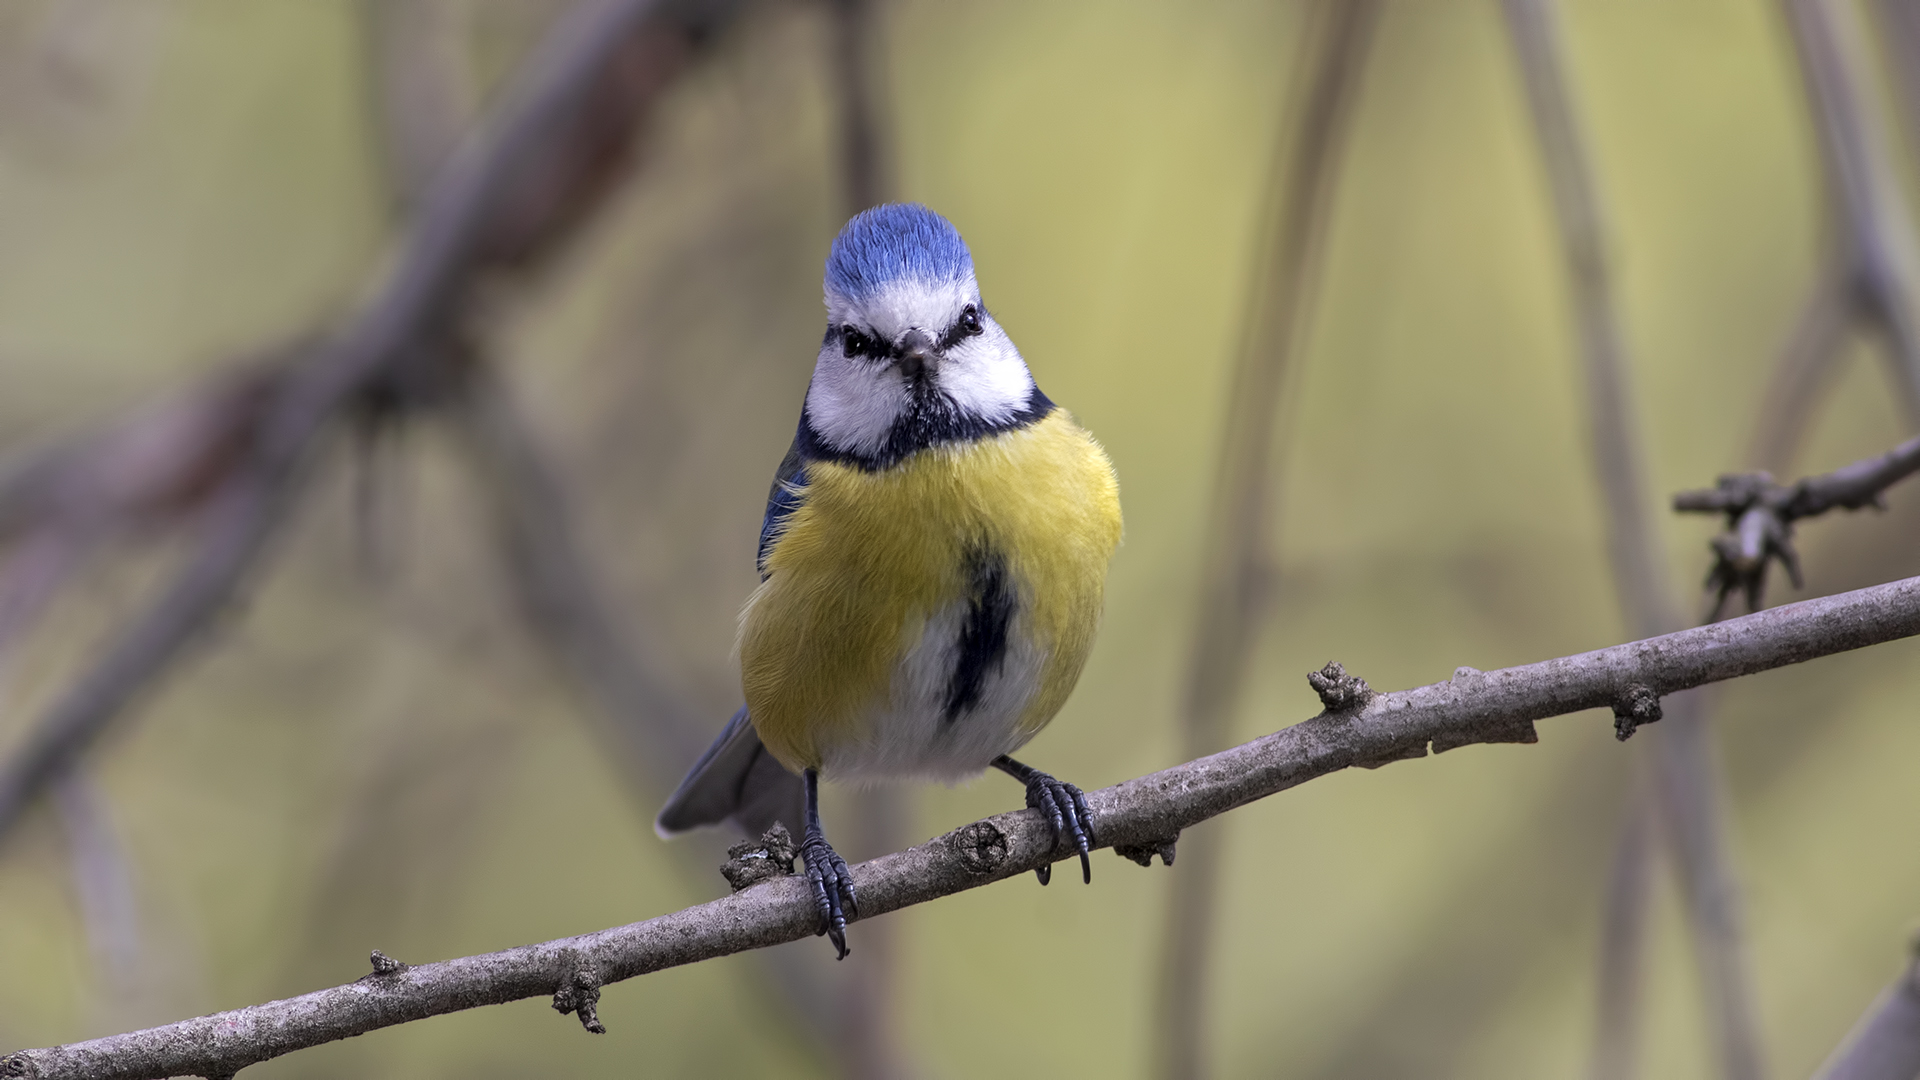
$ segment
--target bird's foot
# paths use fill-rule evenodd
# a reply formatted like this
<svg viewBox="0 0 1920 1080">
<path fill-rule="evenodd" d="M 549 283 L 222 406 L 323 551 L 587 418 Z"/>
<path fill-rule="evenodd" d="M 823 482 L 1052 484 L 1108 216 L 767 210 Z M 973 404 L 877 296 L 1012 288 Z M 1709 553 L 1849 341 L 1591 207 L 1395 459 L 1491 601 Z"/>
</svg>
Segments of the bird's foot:
<svg viewBox="0 0 1920 1080">
<path fill-rule="evenodd" d="M 818 831 L 809 828 L 799 851 L 821 919 L 821 929 L 816 933 L 827 935 L 837 951 L 837 959 L 844 959 L 849 952 L 844 933 L 848 920 L 858 917 L 854 887 L 848 866 Z"/>
<path fill-rule="evenodd" d="M 1026 801 L 1029 808 L 1040 810 L 1046 817 L 1054 832 L 1056 848 L 1069 844 L 1078 852 L 1083 870 L 1083 881 L 1090 884 L 1091 874 L 1089 855 L 1093 842 L 1092 816 L 1081 789 L 1036 769 L 1026 780 Z M 1049 863 L 1036 869 L 1036 875 L 1043 886 L 1049 883 L 1052 869 Z"/>
</svg>

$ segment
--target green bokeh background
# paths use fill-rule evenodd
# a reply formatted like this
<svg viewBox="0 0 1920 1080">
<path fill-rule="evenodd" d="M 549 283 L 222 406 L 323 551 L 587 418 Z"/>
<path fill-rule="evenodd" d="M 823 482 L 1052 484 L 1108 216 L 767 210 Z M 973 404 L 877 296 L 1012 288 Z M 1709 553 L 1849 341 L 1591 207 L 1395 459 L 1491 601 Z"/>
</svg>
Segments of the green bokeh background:
<svg viewBox="0 0 1920 1080">
<path fill-rule="evenodd" d="M 246 605 L 89 760 L 139 884 L 142 958 L 131 978 L 105 979 L 80 924 L 59 820 L 43 808 L 0 847 L 0 1047 L 45 1046 L 357 978 L 368 947 L 420 962 L 634 921 L 720 894 L 719 875 L 689 877 L 647 826 L 661 792 L 633 790 L 597 743 L 584 705 L 517 621 L 466 470 L 428 422 L 390 475 L 385 571 L 360 565 L 347 469 L 329 468 Z M 1234 735 L 1249 739 L 1318 710 L 1302 674 L 1335 657 L 1382 689 L 1602 646 L 1624 637 L 1608 574 L 1562 268 L 1529 120 L 1494 2 L 1402 0 L 1380 22 L 1345 163 L 1312 336 L 1284 432 L 1274 534 L 1279 586 Z M 1046 388 L 1104 441 L 1122 476 L 1128 538 L 1113 565 L 1105 631 L 1076 696 L 1027 756 L 1088 788 L 1171 765 L 1217 431 L 1300 14 L 1293 2 L 900 2 L 887 6 L 888 80 L 898 190 L 951 216 L 972 244 L 985 294 Z M 0 8 L 0 450 L 16 457 L 350 311 L 382 271 L 395 232 L 373 122 L 362 6 L 342 0 L 14 1 Z M 720 725 L 738 697 L 729 652 L 769 473 L 787 444 L 820 329 L 819 262 L 840 221 L 821 8 L 768 2 L 741 19 L 669 94 L 648 129 L 639 168 L 562 260 L 489 310 L 489 334 L 583 507 L 586 533 L 641 641 Z M 1542 723 L 1539 745 L 1485 747 L 1314 782 L 1211 823 L 1230 840 L 1208 1040 L 1222 1077 L 1568 1077 L 1590 1045 L 1598 914 L 1633 755 L 1591 714 Z M 1609 225 L 1652 489 L 1665 494 L 1740 466 L 1764 380 L 1822 249 L 1823 183 L 1790 38 L 1774 6 L 1729 0 L 1569 0 L 1564 31 Z M 1896 969 L 1920 908 L 1915 645 L 1902 643 L 1749 679 L 1715 695 L 1768 1055 L 1779 1076 L 1809 1074 Z M 1092 887 L 1007 882 L 899 913 L 901 1039 L 924 1076 L 1147 1074 L 1153 976 L 1170 875 L 1101 855 Z M 406 1025 L 247 1070 L 260 1076 L 825 1075 L 744 957 L 608 987 L 597 1038 L 533 1000 Z M 141 601 L 170 551 L 115 555 L 61 601 L 0 671 L 0 748 Z M 1670 877 L 1661 876 L 1648 1010 L 1648 1077 L 1700 1077 L 1711 1068 L 1689 948 Z M 1920 573 L 1916 491 L 1895 490 L 1892 509 L 1803 528 L 1809 595 Z M 1816 471 L 1886 448 L 1904 433 L 1878 353 L 1857 343 L 1797 462 Z M 503 72 L 558 7 L 534 0 L 468 0 L 459 6 L 481 71 Z M 1018 789 L 993 778 L 914 796 L 914 840 L 1019 804 Z M 1709 520 L 1656 517 L 1677 582 L 1703 575 Z M 798 962 L 830 965 L 827 946 L 807 941 Z"/>
</svg>

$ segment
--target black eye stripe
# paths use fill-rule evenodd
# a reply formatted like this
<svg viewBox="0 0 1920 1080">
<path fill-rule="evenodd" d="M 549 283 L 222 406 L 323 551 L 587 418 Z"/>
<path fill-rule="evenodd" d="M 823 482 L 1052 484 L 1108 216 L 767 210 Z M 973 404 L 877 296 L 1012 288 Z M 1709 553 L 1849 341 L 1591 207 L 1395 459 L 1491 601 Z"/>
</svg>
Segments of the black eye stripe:
<svg viewBox="0 0 1920 1080">
<path fill-rule="evenodd" d="M 843 354 L 849 358 L 863 357 L 884 358 L 888 356 L 890 351 L 887 346 L 874 337 L 850 326 L 841 326 L 841 331 Z"/>
<path fill-rule="evenodd" d="M 975 336 L 984 332 L 984 325 L 981 314 L 974 305 L 968 304 L 941 338 L 940 345 L 943 349 L 951 348 L 970 336 Z"/>
<path fill-rule="evenodd" d="M 877 359 L 890 359 L 896 352 L 890 343 L 876 336 L 847 324 L 832 329 L 840 335 L 843 354 L 849 358 L 867 357 Z M 964 307 L 953 323 L 942 336 L 938 344 L 941 349 L 949 349 L 969 337 L 984 333 L 984 321 L 981 313 L 975 305 L 970 304 Z"/>
</svg>

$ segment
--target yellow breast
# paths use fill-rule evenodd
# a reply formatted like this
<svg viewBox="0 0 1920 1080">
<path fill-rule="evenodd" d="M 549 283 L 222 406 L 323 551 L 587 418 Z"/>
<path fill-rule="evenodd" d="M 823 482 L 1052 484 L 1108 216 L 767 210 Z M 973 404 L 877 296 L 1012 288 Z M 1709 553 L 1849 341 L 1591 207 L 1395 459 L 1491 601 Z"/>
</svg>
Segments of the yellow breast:
<svg viewBox="0 0 1920 1080">
<path fill-rule="evenodd" d="M 1090 652 L 1101 609 L 1106 568 L 1121 532 L 1117 482 L 1105 452 L 1066 413 L 1057 409 L 1033 425 L 978 440 L 920 451 L 893 468 L 871 472 L 823 461 L 808 464 L 805 497 L 767 557 L 766 578 L 743 613 L 740 648 L 745 696 L 754 723 L 766 747 L 790 769 L 819 768 L 838 746 L 878 737 L 870 728 L 888 713 L 883 705 L 898 683 L 901 664 L 934 615 L 967 597 L 970 555 L 988 549 L 1004 560 L 1019 606 L 1022 644 L 1037 661 L 1038 680 L 1016 719 L 1017 745 L 1044 726 L 1064 704 Z"/>
</svg>

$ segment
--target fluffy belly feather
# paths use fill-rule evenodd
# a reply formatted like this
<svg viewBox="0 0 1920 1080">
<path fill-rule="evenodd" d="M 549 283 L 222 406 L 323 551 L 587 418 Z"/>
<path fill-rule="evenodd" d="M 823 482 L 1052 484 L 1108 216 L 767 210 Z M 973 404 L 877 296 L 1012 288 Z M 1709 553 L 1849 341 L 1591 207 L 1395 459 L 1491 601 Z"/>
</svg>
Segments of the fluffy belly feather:
<svg viewBox="0 0 1920 1080">
<path fill-rule="evenodd" d="M 963 778 L 1028 741 L 1064 705 L 1091 648 L 1101 608 L 1106 566 L 1121 533 L 1117 486 L 1105 453 L 1061 410 L 1030 426 L 973 442 L 924 450 L 889 470 L 870 472 L 832 463 L 809 463 L 803 501 L 768 554 L 767 576 L 743 614 L 740 650 L 746 702 L 763 742 L 786 766 L 844 778 Z"/>
</svg>

